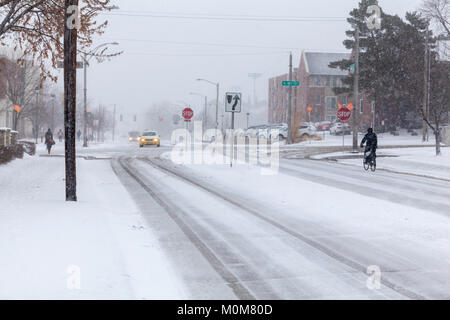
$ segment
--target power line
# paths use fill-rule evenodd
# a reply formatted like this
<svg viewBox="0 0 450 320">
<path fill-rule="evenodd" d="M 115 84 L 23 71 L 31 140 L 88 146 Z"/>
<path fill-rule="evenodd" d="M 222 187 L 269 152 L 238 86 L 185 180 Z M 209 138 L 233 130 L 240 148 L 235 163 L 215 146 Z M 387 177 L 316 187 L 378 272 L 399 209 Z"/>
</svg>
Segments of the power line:
<svg viewBox="0 0 450 320">
<path fill-rule="evenodd" d="M 203 20 L 232 21 L 253 21 L 276 22 L 345 22 L 347 18 L 345 17 L 315 17 L 275 16 L 262 16 L 240 15 L 220 15 L 216 14 L 212 15 L 208 14 L 195 14 L 160 12 L 144 12 L 124 11 L 119 12 L 112 12 L 102 13 L 103 15 L 116 16 L 125 16 L 132 17 L 153 18 L 176 19 Z"/>
<path fill-rule="evenodd" d="M 125 55 L 139 55 L 154 56 L 181 57 L 213 57 L 234 56 L 241 56 L 272 55 L 277 55 L 286 54 L 286 50 L 281 52 L 264 52 L 244 53 L 214 54 L 183 54 L 161 53 L 149 53 L 141 52 L 143 53 L 135 52 L 124 52 Z"/>
<path fill-rule="evenodd" d="M 246 48 L 272 49 L 288 50 L 297 49 L 301 49 L 298 47 L 279 47 L 273 46 L 251 45 L 230 44 L 212 43 L 190 42 L 173 41 L 151 40 L 141 39 L 119 38 L 114 38 L 114 40 L 119 41 L 142 42 L 153 43 L 168 44 L 183 45 L 204 46 L 223 47 Z"/>
</svg>

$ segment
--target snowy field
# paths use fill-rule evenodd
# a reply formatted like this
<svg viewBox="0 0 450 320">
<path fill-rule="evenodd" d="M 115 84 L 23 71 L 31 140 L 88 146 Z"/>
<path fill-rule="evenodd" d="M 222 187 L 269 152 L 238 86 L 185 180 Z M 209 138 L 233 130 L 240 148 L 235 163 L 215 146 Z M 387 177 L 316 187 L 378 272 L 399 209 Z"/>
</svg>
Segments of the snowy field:
<svg viewBox="0 0 450 320">
<path fill-rule="evenodd" d="M 64 203 L 64 158 L 27 157 L 23 160 L 17 160 L 7 165 L 0 166 L 0 251 L 2 257 L 0 261 L 0 299 L 164 299 L 182 298 L 184 294 L 157 242 L 138 209 L 112 171 L 109 161 L 95 161 L 77 160 L 79 203 Z M 54 152 L 62 154 L 62 146 L 58 146 Z M 40 145 L 37 153 L 45 153 Z"/>
</svg>

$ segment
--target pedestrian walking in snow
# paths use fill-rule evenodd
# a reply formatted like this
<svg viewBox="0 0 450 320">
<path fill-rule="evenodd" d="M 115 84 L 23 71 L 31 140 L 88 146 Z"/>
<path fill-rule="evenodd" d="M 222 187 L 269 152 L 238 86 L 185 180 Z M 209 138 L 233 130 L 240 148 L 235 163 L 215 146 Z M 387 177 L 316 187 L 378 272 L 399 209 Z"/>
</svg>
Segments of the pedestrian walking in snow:
<svg viewBox="0 0 450 320">
<path fill-rule="evenodd" d="M 54 139 L 53 138 L 53 134 L 50 128 L 49 128 L 45 135 L 45 143 L 47 147 L 48 153 L 50 156 L 52 146 L 55 145 Z"/>
</svg>

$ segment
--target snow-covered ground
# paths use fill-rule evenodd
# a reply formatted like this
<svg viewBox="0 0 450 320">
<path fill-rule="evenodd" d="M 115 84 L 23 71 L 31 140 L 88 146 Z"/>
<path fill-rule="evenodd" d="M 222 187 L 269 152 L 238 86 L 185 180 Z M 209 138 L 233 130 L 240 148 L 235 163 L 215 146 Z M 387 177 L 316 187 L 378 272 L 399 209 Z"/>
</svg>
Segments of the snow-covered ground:
<svg viewBox="0 0 450 320">
<path fill-rule="evenodd" d="M 78 203 L 68 203 L 64 202 L 64 159 L 58 157 L 48 158 L 37 155 L 0 166 L 0 299 L 149 299 L 184 298 L 184 290 L 160 249 L 159 245 L 138 209 L 113 172 L 109 161 L 96 161 L 78 160 Z M 58 146 L 53 152 L 63 154 L 62 146 Z M 41 144 L 38 149 L 38 154 L 45 153 Z M 102 152 L 107 148 L 101 145 Z"/>
<path fill-rule="evenodd" d="M 400 136 L 395 136 L 389 133 L 382 133 L 378 134 L 379 146 L 389 146 L 420 145 L 432 145 L 435 143 L 434 136 L 430 136 L 430 140 L 426 142 L 422 142 L 422 136 L 413 136 L 405 130 L 399 130 Z M 322 138 L 322 140 L 312 141 L 306 141 L 296 144 L 289 146 L 284 146 L 284 148 L 289 149 L 297 148 L 301 146 L 343 146 L 343 142 L 346 147 L 353 145 L 352 144 L 353 135 L 347 135 L 343 137 L 341 136 L 330 135 L 329 132 L 317 132 L 317 135 Z M 361 141 L 364 135 L 360 133 L 358 140 Z"/>
<path fill-rule="evenodd" d="M 25 158 L 0 167 L 0 294 L 0 298 L 117 299 L 163 299 L 167 298 L 228 299 L 236 298 L 279 299 L 362 299 L 449 298 L 450 271 L 450 191 L 448 182 L 416 176 L 401 175 L 386 171 L 365 173 L 358 159 L 354 165 L 302 159 L 280 158 L 280 171 L 272 175 L 262 175 L 260 167 L 238 163 L 232 168 L 228 165 L 176 165 L 170 161 L 170 146 L 139 148 L 137 144 L 121 143 L 98 145 L 78 149 L 79 203 L 64 203 L 64 155 L 62 143 L 56 146 L 49 158 L 40 144 L 37 156 Z M 433 147 L 380 150 L 400 158 L 379 158 L 380 167 L 386 159 L 440 166 L 443 160 L 448 161 L 447 149 L 443 149 L 444 156 L 435 161 Z M 372 277 L 367 272 L 381 271 L 380 288 Z"/>
<path fill-rule="evenodd" d="M 406 148 L 384 149 L 379 149 L 377 152 L 378 156 L 377 163 L 377 168 L 380 169 L 389 170 L 397 172 L 413 174 L 445 179 L 450 180 L 450 149 L 446 148 L 442 148 L 442 152 L 441 156 L 436 156 L 435 147 L 427 147 L 425 148 Z M 337 159 L 338 162 L 356 166 L 362 166 L 361 159 L 339 159 L 343 157 L 352 156 L 352 154 L 345 152 L 336 152 L 311 157 L 314 159 L 321 159 L 332 158 Z"/>
<path fill-rule="evenodd" d="M 171 177 L 164 177 L 153 168 L 147 167 L 148 173 L 164 182 L 170 195 L 186 205 L 190 212 L 197 212 L 200 220 L 210 232 L 218 233 L 221 240 L 235 234 L 245 238 L 233 245 L 229 241 L 231 248 L 227 252 L 247 252 L 247 258 L 254 262 L 249 262 L 249 270 L 257 270 L 261 277 L 270 277 L 270 272 L 257 264 L 266 258 L 267 267 L 284 269 L 286 277 L 290 277 L 290 292 L 283 292 L 280 283 L 274 283 L 272 289 L 283 297 L 306 297 L 317 288 L 316 298 L 399 298 L 384 285 L 380 291 L 365 290 L 357 272 L 350 282 L 345 281 L 348 269 L 333 274 L 334 263 L 344 257 L 360 266 L 380 268 L 383 279 L 399 288 L 411 290 L 405 297 L 449 298 L 450 274 L 447 268 L 450 261 L 450 230 L 448 226 L 450 195 L 447 183 L 416 177 L 407 178 L 391 173 L 380 173 L 368 175 L 361 168 L 304 160 L 283 160 L 279 175 L 263 176 L 258 168 L 247 165 L 236 165 L 233 169 L 226 165 L 178 165 L 176 170 L 196 179 L 200 184 L 207 185 L 226 197 L 255 210 L 263 217 L 259 222 L 243 210 L 233 208 L 228 204 L 189 190 L 193 187 Z M 311 252 L 303 248 L 299 257 L 290 239 L 291 232 L 284 233 L 285 228 L 302 235 L 302 240 L 319 249 Z M 335 259 L 323 265 L 311 256 L 319 257 L 324 254 Z M 279 230 L 275 231 L 268 224 L 268 220 L 276 222 Z M 259 254 L 260 258 L 252 257 L 249 247 Z M 301 259 L 306 256 L 312 258 L 307 262 Z M 309 288 L 302 295 L 300 288 Z M 166 154 L 162 157 L 167 160 L 170 155 Z M 355 285 L 353 289 L 348 287 L 349 283 Z"/>
</svg>

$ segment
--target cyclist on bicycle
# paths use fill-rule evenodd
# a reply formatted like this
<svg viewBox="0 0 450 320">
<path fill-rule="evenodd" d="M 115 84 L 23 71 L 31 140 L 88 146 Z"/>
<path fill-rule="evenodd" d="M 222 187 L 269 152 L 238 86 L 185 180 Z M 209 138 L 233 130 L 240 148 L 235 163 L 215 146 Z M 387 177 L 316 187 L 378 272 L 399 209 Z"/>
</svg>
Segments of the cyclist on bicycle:
<svg viewBox="0 0 450 320">
<path fill-rule="evenodd" d="M 367 133 L 363 139 L 361 143 L 361 148 L 363 148 L 365 143 L 366 145 L 364 155 L 364 162 L 367 164 L 368 160 L 367 156 L 370 150 L 370 155 L 374 160 L 376 157 L 376 151 L 378 146 L 377 135 L 374 133 L 373 128 L 368 128 Z"/>
</svg>

